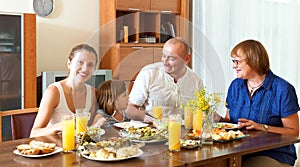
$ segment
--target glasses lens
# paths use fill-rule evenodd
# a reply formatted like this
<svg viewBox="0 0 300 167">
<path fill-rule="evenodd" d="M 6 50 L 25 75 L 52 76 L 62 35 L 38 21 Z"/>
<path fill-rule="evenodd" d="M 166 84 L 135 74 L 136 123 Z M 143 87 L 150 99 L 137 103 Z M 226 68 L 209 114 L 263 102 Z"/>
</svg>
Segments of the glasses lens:
<svg viewBox="0 0 300 167">
<path fill-rule="evenodd" d="M 232 59 L 232 62 L 237 65 L 241 64 L 245 59 L 237 60 Z"/>
</svg>

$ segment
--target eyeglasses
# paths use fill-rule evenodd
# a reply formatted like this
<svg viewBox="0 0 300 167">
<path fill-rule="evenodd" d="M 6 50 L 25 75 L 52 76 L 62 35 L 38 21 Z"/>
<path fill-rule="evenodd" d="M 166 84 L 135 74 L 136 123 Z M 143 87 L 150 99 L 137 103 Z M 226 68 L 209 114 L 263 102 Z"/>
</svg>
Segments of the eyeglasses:
<svg viewBox="0 0 300 167">
<path fill-rule="evenodd" d="M 236 65 L 238 65 L 244 62 L 247 58 L 239 60 L 232 59 L 232 62 Z"/>
</svg>

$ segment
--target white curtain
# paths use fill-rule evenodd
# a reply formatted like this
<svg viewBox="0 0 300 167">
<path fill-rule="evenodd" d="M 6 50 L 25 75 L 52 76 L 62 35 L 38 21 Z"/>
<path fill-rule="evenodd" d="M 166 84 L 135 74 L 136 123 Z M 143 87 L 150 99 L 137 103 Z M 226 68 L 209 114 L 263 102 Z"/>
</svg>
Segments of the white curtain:
<svg viewBox="0 0 300 167">
<path fill-rule="evenodd" d="M 203 80 L 206 87 L 214 91 L 226 93 L 230 83 L 236 76 L 231 64 L 230 53 L 231 49 L 238 43 L 247 39 L 254 39 L 260 41 L 266 48 L 269 54 L 271 66 L 271 70 L 277 75 L 283 78 L 292 84 L 296 88 L 298 99 L 300 96 L 300 0 L 193 0 L 193 54 L 194 58 L 193 65 L 194 70 L 200 75 Z"/>
</svg>

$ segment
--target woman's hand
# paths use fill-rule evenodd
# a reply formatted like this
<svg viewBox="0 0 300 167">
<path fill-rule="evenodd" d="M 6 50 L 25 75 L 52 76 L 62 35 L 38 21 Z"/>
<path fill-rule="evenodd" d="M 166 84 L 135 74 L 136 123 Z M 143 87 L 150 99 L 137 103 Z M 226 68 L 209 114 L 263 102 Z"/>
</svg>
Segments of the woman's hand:
<svg viewBox="0 0 300 167">
<path fill-rule="evenodd" d="M 256 130 L 260 130 L 264 131 L 265 130 L 262 124 L 257 123 L 251 120 L 250 120 L 243 118 L 239 118 L 238 121 L 238 128 L 240 129 L 244 127 L 249 130 L 251 129 Z"/>
</svg>

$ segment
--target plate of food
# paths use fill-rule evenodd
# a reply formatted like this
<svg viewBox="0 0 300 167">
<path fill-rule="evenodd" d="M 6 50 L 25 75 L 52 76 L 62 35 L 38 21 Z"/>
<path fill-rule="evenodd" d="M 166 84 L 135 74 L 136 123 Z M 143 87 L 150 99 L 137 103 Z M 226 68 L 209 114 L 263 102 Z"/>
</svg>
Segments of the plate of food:
<svg viewBox="0 0 300 167">
<path fill-rule="evenodd" d="M 105 130 L 100 128 L 94 127 L 89 127 L 87 131 L 83 132 L 81 132 L 78 134 L 77 135 L 77 141 L 79 144 L 83 144 L 85 142 L 96 142 L 101 140 L 101 136 L 105 134 Z"/>
<path fill-rule="evenodd" d="M 239 130 L 236 131 L 232 130 L 227 131 L 224 129 L 219 128 L 215 128 L 213 131 L 212 137 L 214 141 L 219 142 L 226 142 L 230 141 L 244 138 L 250 135 L 246 134 L 245 134 Z"/>
<path fill-rule="evenodd" d="M 128 128 L 120 130 L 119 134 L 121 137 L 125 137 L 131 139 L 131 141 L 136 142 L 152 143 L 159 142 L 163 142 L 167 140 L 167 128 L 159 129 L 147 127 L 137 128 L 131 127 L 129 128 Z"/>
<path fill-rule="evenodd" d="M 212 141 L 218 142 L 222 142 L 222 143 L 231 141 L 240 139 L 248 137 L 249 135 L 248 134 L 246 135 L 234 138 L 228 139 L 215 140 L 215 139 Z"/>
<path fill-rule="evenodd" d="M 165 142 L 168 140 L 165 138 L 161 138 L 159 139 L 142 140 L 134 139 L 130 140 L 133 142 L 139 142 L 150 143 L 154 143 Z"/>
<path fill-rule="evenodd" d="M 114 124 L 114 126 L 125 129 L 126 128 L 132 127 L 137 128 L 145 127 L 149 125 L 148 124 L 138 121 L 131 121 L 127 122 L 119 122 Z"/>
<path fill-rule="evenodd" d="M 14 154 L 26 157 L 33 158 L 43 157 L 52 155 L 61 152 L 63 149 L 61 147 L 57 147 L 55 143 L 47 143 L 40 141 L 33 140 L 28 144 L 21 144 L 15 147 L 18 148 L 13 151 Z"/>
<path fill-rule="evenodd" d="M 181 138 L 180 143 L 181 148 L 189 149 L 193 149 L 198 147 L 201 146 L 201 141 L 199 140 L 182 139 Z"/>
<path fill-rule="evenodd" d="M 86 155 L 87 154 L 82 154 L 83 157 L 90 160 L 99 161 L 119 161 L 128 159 L 141 156 L 143 153 L 144 152 L 140 149 L 137 149 L 137 151 L 129 150 L 130 154 L 129 154 L 125 156 L 117 156 L 113 153 L 110 153 L 106 150 L 102 149 L 92 154 Z"/>
<path fill-rule="evenodd" d="M 237 126 L 239 125 L 232 123 L 222 122 L 218 122 L 220 123 L 217 123 L 216 128 L 227 129 L 225 130 L 237 129 Z"/>
<path fill-rule="evenodd" d="M 145 144 L 143 143 L 133 144 L 130 139 L 126 138 L 116 137 L 113 137 L 105 139 L 95 143 L 93 142 L 86 142 L 82 145 L 79 146 L 79 150 L 83 156 L 84 157 L 91 160 L 100 161 L 118 161 L 127 159 L 140 156 L 144 153 L 143 152 L 140 148 L 144 146 Z"/>
</svg>

